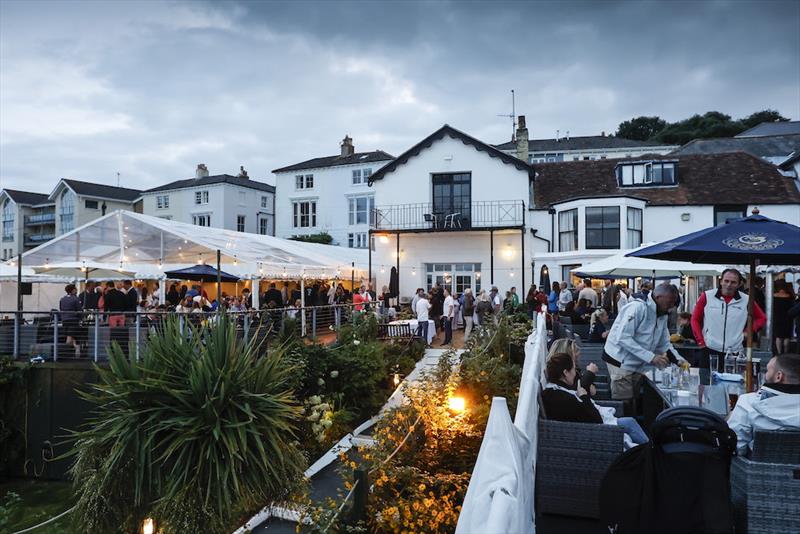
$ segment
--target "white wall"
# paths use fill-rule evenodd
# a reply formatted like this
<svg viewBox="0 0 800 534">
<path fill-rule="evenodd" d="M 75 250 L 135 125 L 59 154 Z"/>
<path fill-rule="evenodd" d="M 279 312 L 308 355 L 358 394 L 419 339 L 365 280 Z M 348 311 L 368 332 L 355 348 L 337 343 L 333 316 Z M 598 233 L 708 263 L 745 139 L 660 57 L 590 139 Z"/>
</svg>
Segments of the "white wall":
<svg viewBox="0 0 800 534">
<path fill-rule="evenodd" d="M 245 215 L 245 232 L 259 234 L 258 218 L 263 217 L 269 218 L 269 235 L 274 235 L 274 210 L 275 202 L 273 193 L 238 186 L 230 184 L 219 183 L 205 186 L 166 191 L 145 193 L 142 197 L 144 214 L 159 217 L 168 217 L 172 220 L 192 224 L 194 215 L 211 214 L 211 227 L 237 230 L 237 215 Z M 208 191 L 208 204 L 195 204 L 195 191 Z M 169 196 L 169 208 L 157 208 L 157 196 Z M 267 209 L 261 208 L 261 196 L 268 196 Z M 244 192 L 244 203 L 240 198 L 239 193 Z"/>
<path fill-rule="evenodd" d="M 374 195 L 374 190 L 365 183 L 358 185 L 352 185 L 352 170 L 372 169 L 373 174 L 390 161 L 381 161 L 366 164 L 346 165 L 281 173 L 276 173 L 276 235 L 285 239 L 295 235 L 309 235 L 326 231 L 333 237 L 334 243 L 347 247 L 349 233 L 368 233 L 369 224 L 349 225 L 349 197 L 364 195 Z M 296 200 L 316 200 L 317 225 L 312 228 L 294 228 L 292 203 Z M 314 174 L 314 185 L 312 189 L 296 189 L 295 176 Z"/>
</svg>

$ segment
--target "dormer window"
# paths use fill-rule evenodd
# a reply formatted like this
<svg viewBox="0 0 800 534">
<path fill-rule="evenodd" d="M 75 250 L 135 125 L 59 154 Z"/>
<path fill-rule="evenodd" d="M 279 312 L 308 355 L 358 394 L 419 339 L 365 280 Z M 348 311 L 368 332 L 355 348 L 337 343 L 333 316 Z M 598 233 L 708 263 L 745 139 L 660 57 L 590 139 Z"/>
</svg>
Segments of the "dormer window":
<svg viewBox="0 0 800 534">
<path fill-rule="evenodd" d="M 668 186 L 677 184 L 677 162 L 673 161 L 637 161 L 635 162 L 626 162 L 618 164 L 616 168 L 616 173 L 618 182 L 621 187 L 635 187 Z"/>
</svg>

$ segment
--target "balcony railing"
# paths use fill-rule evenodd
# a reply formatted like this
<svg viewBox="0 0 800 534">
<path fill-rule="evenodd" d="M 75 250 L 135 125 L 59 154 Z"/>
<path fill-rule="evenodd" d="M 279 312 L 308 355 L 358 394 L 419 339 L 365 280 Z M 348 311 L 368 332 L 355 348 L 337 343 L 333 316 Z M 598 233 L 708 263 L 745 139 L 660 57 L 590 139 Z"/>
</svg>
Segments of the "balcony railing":
<svg viewBox="0 0 800 534">
<path fill-rule="evenodd" d="M 24 240 L 26 244 L 40 244 L 47 241 L 51 240 L 55 237 L 55 233 L 48 233 L 44 234 L 36 234 L 26 235 Z"/>
<path fill-rule="evenodd" d="M 25 216 L 24 220 L 25 224 L 38 224 L 55 223 L 55 213 L 43 213 L 45 214 L 40 214 L 28 216 Z"/>
<path fill-rule="evenodd" d="M 507 201 L 481 201 L 469 203 L 460 208 L 443 208 L 431 203 L 421 203 L 377 206 L 370 217 L 371 229 L 378 230 L 397 231 L 401 230 L 440 231 L 457 231 L 513 227 L 524 226 L 525 205 L 523 200 L 511 200 Z"/>
</svg>

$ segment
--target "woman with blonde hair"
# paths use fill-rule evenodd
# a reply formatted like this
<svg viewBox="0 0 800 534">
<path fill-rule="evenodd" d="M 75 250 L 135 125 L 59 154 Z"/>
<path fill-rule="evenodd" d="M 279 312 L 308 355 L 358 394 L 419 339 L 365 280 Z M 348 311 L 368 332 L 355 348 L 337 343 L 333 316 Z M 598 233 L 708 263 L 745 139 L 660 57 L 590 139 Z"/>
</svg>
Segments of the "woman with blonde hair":
<svg viewBox="0 0 800 534">
<path fill-rule="evenodd" d="M 609 319 L 608 314 L 604 308 L 599 308 L 593 312 L 590 319 L 589 342 L 594 343 L 604 343 L 608 333 L 607 326 Z"/>
</svg>

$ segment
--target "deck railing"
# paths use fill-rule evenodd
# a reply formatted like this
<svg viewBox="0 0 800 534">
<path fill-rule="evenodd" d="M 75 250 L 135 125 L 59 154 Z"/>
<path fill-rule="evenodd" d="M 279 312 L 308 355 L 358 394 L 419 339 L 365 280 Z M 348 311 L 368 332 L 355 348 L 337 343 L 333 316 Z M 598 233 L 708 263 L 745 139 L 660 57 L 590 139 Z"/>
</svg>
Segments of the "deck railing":
<svg viewBox="0 0 800 534">
<path fill-rule="evenodd" d="M 375 207 L 370 218 L 372 230 L 393 231 L 408 230 L 453 231 L 514 227 L 524 225 L 525 203 L 520 200 L 509 200 L 507 201 L 478 201 L 454 207 L 443 207 L 433 203 L 422 203 L 387 205 Z"/>
</svg>

